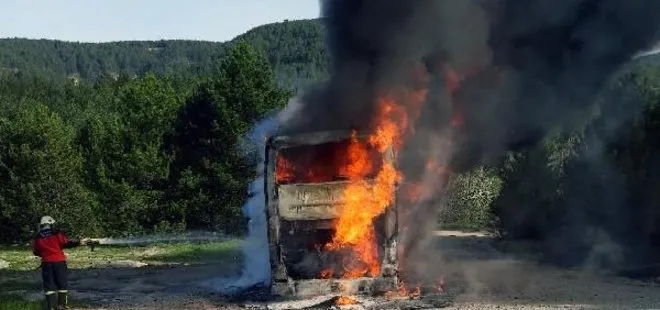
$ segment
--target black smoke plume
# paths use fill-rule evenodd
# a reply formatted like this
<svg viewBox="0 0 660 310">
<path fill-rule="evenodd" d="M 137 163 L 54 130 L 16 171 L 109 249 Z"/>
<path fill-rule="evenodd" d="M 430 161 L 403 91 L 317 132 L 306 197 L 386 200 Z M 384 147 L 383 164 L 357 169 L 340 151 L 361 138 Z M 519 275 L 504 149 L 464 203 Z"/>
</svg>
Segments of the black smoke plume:
<svg viewBox="0 0 660 310">
<path fill-rule="evenodd" d="M 409 140 L 401 157 L 401 166 L 407 179 L 427 181 L 420 163 L 430 156 L 457 172 L 495 160 L 508 150 L 517 150 L 536 145 L 552 128 L 569 126 L 587 113 L 593 97 L 607 79 L 636 53 L 652 45 L 660 28 L 660 1 L 653 0 L 383 0 L 322 0 L 322 16 L 327 32 L 328 47 L 332 57 L 331 78 L 326 84 L 305 94 L 296 115 L 280 126 L 281 134 L 340 129 L 368 129 L 378 96 L 401 87 L 417 88 L 415 71 L 420 67 L 429 74 L 427 87 L 429 92 L 413 137 Z M 417 229 L 404 238 L 404 245 L 411 255 L 422 246 L 425 233 Z M 435 220 L 432 213 L 434 208 L 422 203 L 410 209 L 411 218 Z M 447 89 L 447 65 L 455 71 L 460 80 L 460 87 L 453 93 Z M 455 114 L 460 115 L 461 123 L 453 126 L 452 121 Z M 428 182 L 441 187 L 444 180 L 436 179 Z"/>
<path fill-rule="evenodd" d="M 407 0 L 322 0 L 322 14 L 328 36 L 328 47 L 332 56 L 332 77 L 326 85 L 306 95 L 298 117 L 283 126 L 283 133 L 364 127 L 374 114 L 374 98 L 391 88 L 409 83 L 415 65 L 425 63 L 435 77 L 442 78 L 433 68 L 433 62 L 446 62 L 459 72 L 466 72 L 454 100 L 461 108 L 465 120 L 456 151 L 462 156 L 453 156 L 457 168 L 472 166 L 489 155 L 533 145 L 545 136 L 545 132 L 557 125 L 567 123 L 580 116 L 591 102 L 590 98 L 613 73 L 639 51 L 648 47 L 655 41 L 660 22 L 660 2 L 652 0 L 569 0 L 561 1 L 535 0 Z M 432 127 L 448 126 L 450 109 L 445 93 L 430 97 L 423 114 Z"/>
</svg>

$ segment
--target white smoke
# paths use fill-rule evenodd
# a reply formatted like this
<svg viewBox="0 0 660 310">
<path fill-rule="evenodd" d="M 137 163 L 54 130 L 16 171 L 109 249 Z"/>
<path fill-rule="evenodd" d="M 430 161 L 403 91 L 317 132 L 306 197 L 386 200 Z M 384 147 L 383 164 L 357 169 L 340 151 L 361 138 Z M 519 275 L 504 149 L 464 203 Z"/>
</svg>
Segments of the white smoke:
<svg viewBox="0 0 660 310">
<path fill-rule="evenodd" d="M 284 124 L 295 118 L 300 116 L 301 110 L 303 106 L 303 102 L 300 98 L 294 97 L 287 104 L 285 108 L 278 112 L 276 118 L 278 123 Z"/>
<path fill-rule="evenodd" d="M 248 219 L 248 235 L 242 243 L 242 251 L 244 260 L 241 275 L 238 279 L 216 279 L 206 284 L 218 291 L 227 294 L 232 294 L 251 287 L 261 285 L 268 285 L 271 279 L 267 230 L 267 224 L 264 181 L 265 147 L 266 139 L 277 131 L 277 124 L 288 118 L 297 111 L 297 99 L 293 98 L 288 104 L 286 108 L 256 124 L 242 145 L 249 157 L 256 155 L 257 165 L 257 177 L 249 186 L 249 198 L 242 209 L 243 213 Z"/>
<path fill-rule="evenodd" d="M 243 262 L 242 272 L 240 278 L 230 285 L 232 290 L 238 290 L 257 285 L 267 285 L 270 281 L 270 267 L 268 247 L 267 228 L 267 222 L 265 210 L 264 190 L 263 187 L 264 183 L 263 176 L 260 176 L 250 184 L 251 196 L 247 203 L 243 207 L 243 212 L 245 216 L 249 218 L 248 227 L 249 234 L 242 244 Z"/>
<path fill-rule="evenodd" d="M 244 263 L 241 278 L 233 285 L 238 288 L 243 288 L 260 284 L 268 284 L 270 281 L 270 267 L 268 245 L 266 208 L 265 201 L 264 175 L 265 163 L 265 147 L 266 139 L 275 132 L 277 125 L 277 121 L 275 117 L 271 117 L 262 121 L 255 126 L 249 136 L 253 154 L 258 154 L 257 159 L 257 177 L 249 186 L 250 197 L 242 209 L 244 215 L 249 219 L 248 224 L 248 235 L 242 245 L 242 250 L 244 259 Z"/>
<path fill-rule="evenodd" d="M 232 279 L 223 278 L 211 280 L 206 285 L 221 293 L 228 294 L 233 294 L 253 286 L 262 285 L 267 285 L 270 281 L 270 267 L 268 247 L 267 228 L 263 183 L 263 176 L 259 175 L 249 186 L 251 196 L 242 209 L 245 216 L 249 219 L 248 224 L 248 235 L 243 241 L 241 248 L 244 260 L 240 277 Z M 263 169 L 263 164 L 258 165 Z"/>
</svg>

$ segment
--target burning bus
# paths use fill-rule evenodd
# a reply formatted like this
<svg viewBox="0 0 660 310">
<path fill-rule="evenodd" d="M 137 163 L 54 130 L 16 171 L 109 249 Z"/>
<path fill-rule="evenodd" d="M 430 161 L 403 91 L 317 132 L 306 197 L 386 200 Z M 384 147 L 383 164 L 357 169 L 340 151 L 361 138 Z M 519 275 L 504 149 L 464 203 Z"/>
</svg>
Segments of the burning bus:
<svg viewBox="0 0 660 310">
<path fill-rule="evenodd" d="M 266 143 L 265 187 L 268 224 L 269 249 L 271 270 L 271 293 L 276 296 L 301 297 L 331 293 L 374 293 L 390 291 L 397 288 L 397 228 L 396 187 L 400 177 L 395 167 L 395 151 L 389 137 L 382 131 L 370 135 L 353 131 L 333 131 L 271 137 Z"/>
</svg>

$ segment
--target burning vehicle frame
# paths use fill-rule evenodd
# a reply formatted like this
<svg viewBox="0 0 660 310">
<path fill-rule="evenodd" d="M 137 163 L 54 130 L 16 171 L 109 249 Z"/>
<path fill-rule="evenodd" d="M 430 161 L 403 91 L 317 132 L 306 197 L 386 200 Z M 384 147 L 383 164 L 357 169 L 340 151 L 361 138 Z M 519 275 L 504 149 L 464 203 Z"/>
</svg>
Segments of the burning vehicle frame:
<svg viewBox="0 0 660 310">
<path fill-rule="evenodd" d="M 371 242 L 378 254 L 378 260 L 369 273 L 366 269 L 356 272 L 342 270 L 342 265 L 351 264 L 351 251 L 334 251 L 325 246 L 331 241 L 343 203 L 342 193 L 353 180 L 348 180 L 336 171 L 338 157 L 344 157 L 346 148 L 368 138 L 368 134 L 349 131 L 328 131 L 285 136 L 273 136 L 266 141 L 265 192 L 271 272 L 271 295 L 285 297 L 306 297 L 331 293 L 352 294 L 378 294 L 395 290 L 398 284 L 397 271 L 397 233 L 398 227 L 396 199 L 372 222 L 375 237 Z M 395 154 L 391 148 L 384 152 L 373 152 L 374 160 L 394 164 Z M 288 165 L 299 167 L 303 170 L 282 171 Z M 366 175 L 363 181 L 371 182 L 373 175 Z M 316 174 L 305 170 L 317 166 Z"/>
</svg>

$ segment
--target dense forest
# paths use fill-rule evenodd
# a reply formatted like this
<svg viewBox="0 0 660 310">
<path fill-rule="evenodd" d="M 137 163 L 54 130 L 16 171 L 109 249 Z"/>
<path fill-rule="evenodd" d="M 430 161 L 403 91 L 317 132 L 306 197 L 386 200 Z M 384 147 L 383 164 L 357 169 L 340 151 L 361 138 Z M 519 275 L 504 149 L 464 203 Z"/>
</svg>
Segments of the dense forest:
<svg viewBox="0 0 660 310">
<path fill-rule="evenodd" d="M 94 43 L 75 43 L 46 40 L 0 39 L 0 221 L 0 243 L 21 242 L 33 234 L 35 219 L 46 212 L 58 219 L 75 235 L 107 236 L 200 229 L 240 233 L 245 227 L 240 207 L 247 197 L 247 184 L 254 176 L 254 158 L 239 146 L 255 122 L 283 106 L 296 90 L 326 78 L 329 67 L 322 26 L 317 20 L 285 22 L 258 27 L 226 43 L 179 41 Z M 541 244 L 545 259 L 572 265 L 589 258 L 606 267 L 626 261 L 644 262 L 660 258 L 660 108 L 660 62 L 655 55 L 632 61 L 616 75 L 593 103 L 591 115 L 568 128 L 557 128 L 539 146 L 517 153 L 511 153 L 497 163 L 450 178 L 447 203 L 442 205 L 441 226 L 493 230 L 504 238 L 533 240 Z"/>
<path fill-rule="evenodd" d="M 70 79 L 94 82 L 104 75 L 115 77 L 122 73 L 131 76 L 141 76 L 149 72 L 160 75 L 175 74 L 180 80 L 211 75 L 215 63 L 226 55 L 228 48 L 240 40 L 245 40 L 266 56 L 274 70 L 278 82 L 284 87 L 296 89 L 325 77 L 328 59 L 325 49 L 322 25 L 318 20 L 298 20 L 265 25 L 255 28 L 231 41 L 222 43 L 214 42 L 175 40 L 117 42 L 107 43 L 79 43 L 50 40 L 0 39 L 0 71 L 6 74 L 40 76 L 47 79 Z"/>
<path fill-rule="evenodd" d="M 240 147 L 241 141 L 253 124 L 270 111 L 283 107 L 292 93 L 278 86 L 266 58 L 245 41 L 237 41 L 213 67 L 208 77 L 198 77 L 187 84 L 177 83 L 175 78 L 148 73 L 135 78 L 122 74 L 115 78 L 104 77 L 93 83 L 48 80 L 23 76 L 6 75 L 0 83 L 0 177 L 3 185 L 0 189 L 0 239 L 4 242 L 16 242 L 29 237 L 34 230 L 34 219 L 47 213 L 59 219 L 73 234 L 98 235 L 121 235 L 150 232 L 165 232 L 197 229 L 239 232 L 245 227 L 240 208 L 247 195 L 247 183 L 255 176 L 254 161 Z"/>
</svg>

